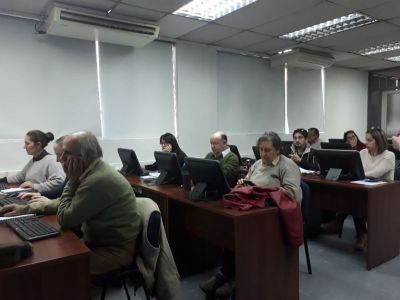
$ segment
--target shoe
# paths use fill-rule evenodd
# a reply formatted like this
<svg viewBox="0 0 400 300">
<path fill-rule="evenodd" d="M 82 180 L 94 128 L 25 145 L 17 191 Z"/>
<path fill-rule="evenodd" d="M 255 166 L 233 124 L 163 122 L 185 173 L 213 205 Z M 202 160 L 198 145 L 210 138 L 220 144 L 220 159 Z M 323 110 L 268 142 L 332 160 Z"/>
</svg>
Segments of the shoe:
<svg viewBox="0 0 400 300">
<path fill-rule="evenodd" d="M 216 276 L 214 276 L 207 280 L 208 281 L 203 282 L 199 285 L 200 287 L 206 295 L 211 296 L 213 296 L 216 292 L 217 289 L 225 283 L 225 281 L 221 279 Z"/>
<path fill-rule="evenodd" d="M 367 234 L 360 235 L 362 236 L 357 237 L 356 243 L 354 247 L 354 250 L 357 251 L 362 251 L 366 249 L 367 243 Z"/>
<path fill-rule="evenodd" d="M 322 224 L 320 226 L 322 230 L 326 233 L 331 234 L 338 234 L 342 229 L 344 220 L 342 218 L 336 217 L 335 218 L 335 219 L 328 223 Z"/>
<path fill-rule="evenodd" d="M 231 280 L 226 282 L 218 288 L 217 289 L 215 292 L 215 296 L 220 299 L 226 299 L 230 298 L 233 294 L 235 287 L 235 281 Z"/>
</svg>

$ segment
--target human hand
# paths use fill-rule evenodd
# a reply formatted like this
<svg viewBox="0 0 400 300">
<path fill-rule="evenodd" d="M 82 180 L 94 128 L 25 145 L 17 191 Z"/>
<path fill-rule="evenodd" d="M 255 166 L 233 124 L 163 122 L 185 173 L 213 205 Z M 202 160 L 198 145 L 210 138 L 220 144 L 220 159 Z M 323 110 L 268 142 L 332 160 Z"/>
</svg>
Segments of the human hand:
<svg viewBox="0 0 400 300">
<path fill-rule="evenodd" d="M 29 200 L 30 199 L 35 196 L 40 196 L 40 193 L 34 192 L 23 192 L 19 193 L 17 197 L 21 199 Z"/>
<path fill-rule="evenodd" d="M 244 179 L 240 179 L 237 181 L 237 185 L 244 185 Z"/>
<path fill-rule="evenodd" d="M 33 188 L 33 183 L 30 181 L 27 181 L 23 182 L 20 186 L 20 188 Z"/>
<path fill-rule="evenodd" d="M 296 153 L 294 154 L 289 158 L 293 159 L 291 160 L 297 163 L 300 163 L 301 161 L 301 160 L 300 156 Z"/>
<path fill-rule="evenodd" d="M 21 214 L 21 210 L 23 206 L 24 205 L 11 204 L 3 206 L 0 210 L 0 216 L 8 217 L 20 215 Z"/>
<path fill-rule="evenodd" d="M 71 156 L 67 158 L 66 165 L 66 173 L 70 182 L 73 183 L 77 182 L 85 170 L 85 165 L 83 160 L 81 157 Z"/>
<path fill-rule="evenodd" d="M 29 203 L 44 202 L 50 202 L 51 200 L 46 197 L 40 195 L 32 197 L 29 201 Z"/>
<path fill-rule="evenodd" d="M 172 150 L 172 145 L 170 144 L 165 144 L 164 146 L 163 144 L 162 151 L 167 152 L 171 152 Z"/>
</svg>

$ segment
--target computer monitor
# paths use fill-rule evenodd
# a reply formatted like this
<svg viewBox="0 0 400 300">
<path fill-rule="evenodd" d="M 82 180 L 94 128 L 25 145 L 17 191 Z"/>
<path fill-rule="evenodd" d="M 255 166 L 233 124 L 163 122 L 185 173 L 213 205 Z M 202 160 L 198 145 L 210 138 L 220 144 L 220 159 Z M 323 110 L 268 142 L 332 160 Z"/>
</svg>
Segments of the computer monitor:
<svg viewBox="0 0 400 300">
<path fill-rule="evenodd" d="M 259 147 L 257 146 L 252 146 L 252 149 L 256 160 L 258 160 L 262 157 L 260 157 Z"/>
<path fill-rule="evenodd" d="M 210 160 L 206 159 L 186 157 L 185 160 L 186 167 L 189 173 L 194 184 L 194 187 L 191 193 L 191 199 L 194 201 L 209 200 L 218 199 L 231 190 L 226 179 L 223 173 L 219 162 L 215 160 Z"/>
<path fill-rule="evenodd" d="M 343 143 L 347 142 L 343 139 L 330 138 L 329 140 L 328 138 L 329 143 L 337 143 L 335 144 L 339 143 Z"/>
<path fill-rule="evenodd" d="M 120 158 L 123 165 L 120 171 L 122 175 L 135 175 L 140 176 L 144 174 L 144 173 L 140 165 L 137 157 L 134 151 L 135 150 L 130 149 L 118 148 L 117 150 Z"/>
<path fill-rule="evenodd" d="M 342 170 L 340 174 L 339 179 L 346 180 L 360 180 L 365 178 L 365 174 L 359 152 L 354 150 L 317 150 L 314 155 L 320 167 L 321 174 L 326 176 L 330 168 L 340 169 Z"/>
<path fill-rule="evenodd" d="M 155 151 L 154 154 L 155 159 L 158 165 L 160 174 L 155 183 L 161 185 L 166 184 L 175 184 L 182 185 L 182 173 L 181 169 L 176 153 L 169 152 Z"/>
<path fill-rule="evenodd" d="M 328 149 L 345 150 L 351 150 L 351 145 L 348 143 L 331 143 L 321 142 L 321 148 L 324 149 Z"/>
<path fill-rule="evenodd" d="M 241 156 L 240 155 L 240 154 L 236 145 L 228 145 L 232 153 L 233 152 L 238 157 L 239 161 L 239 165 L 243 165 Z"/>
</svg>

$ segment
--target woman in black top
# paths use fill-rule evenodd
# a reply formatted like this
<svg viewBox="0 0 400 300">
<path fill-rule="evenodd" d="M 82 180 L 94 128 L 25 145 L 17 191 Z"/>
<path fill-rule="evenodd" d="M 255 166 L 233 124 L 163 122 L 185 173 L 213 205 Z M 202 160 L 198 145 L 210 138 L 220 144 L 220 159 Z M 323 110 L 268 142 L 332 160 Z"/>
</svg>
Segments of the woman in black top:
<svg viewBox="0 0 400 300">
<path fill-rule="evenodd" d="M 182 167 L 184 163 L 184 159 L 186 155 L 181 149 L 179 146 L 177 141 L 174 135 L 170 133 L 166 133 L 160 136 L 160 143 L 162 151 L 167 152 L 171 152 L 176 154 L 179 162 L 181 166 Z M 154 163 L 150 165 L 146 165 L 144 169 L 152 171 L 158 170 L 158 165 L 156 161 L 155 163 Z"/>
</svg>

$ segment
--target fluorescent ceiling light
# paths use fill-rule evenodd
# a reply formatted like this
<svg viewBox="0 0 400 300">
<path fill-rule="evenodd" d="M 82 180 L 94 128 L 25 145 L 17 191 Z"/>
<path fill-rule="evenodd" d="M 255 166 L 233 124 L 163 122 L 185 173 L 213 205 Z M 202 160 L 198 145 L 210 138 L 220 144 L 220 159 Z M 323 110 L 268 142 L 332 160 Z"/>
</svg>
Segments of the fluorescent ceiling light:
<svg viewBox="0 0 400 300">
<path fill-rule="evenodd" d="M 357 53 L 361 55 L 370 55 L 377 54 L 389 51 L 399 50 L 400 48 L 400 42 L 394 42 L 386 44 L 385 44 L 373 47 L 371 47 L 361 50 L 360 49 Z"/>
<path fill-rule="evenodd" d="M 292 51 L 292 49 L 285 49 L 287 50 L 279 51 L 278 53 L 279 55 L 288 53 Z"/>
<path fill-rule="evenodd" d="M 400 62 L 400 56 L 396 56 L 394 57 L 384 58 L 387 60 L 394 62 Z"/>
<path fill-rule="evenodd" d="M 354 13 L 344 16 L 312 26 L 293 32 L 280 36 L 280 38 L 289 39 L 294 40 L 300 42 L 305 42 L 327 36 L 344 31 L 376 22 L 379 21 L 368 16 L 358 13 Z"/>
<path fill-rule="evenodd" d="M 193 0 L 179 9 L 173 12 L 173 14 L 195 19 L 208 21 L 212 21 L 237 10 L 259 0 Z"/>
</svg>

